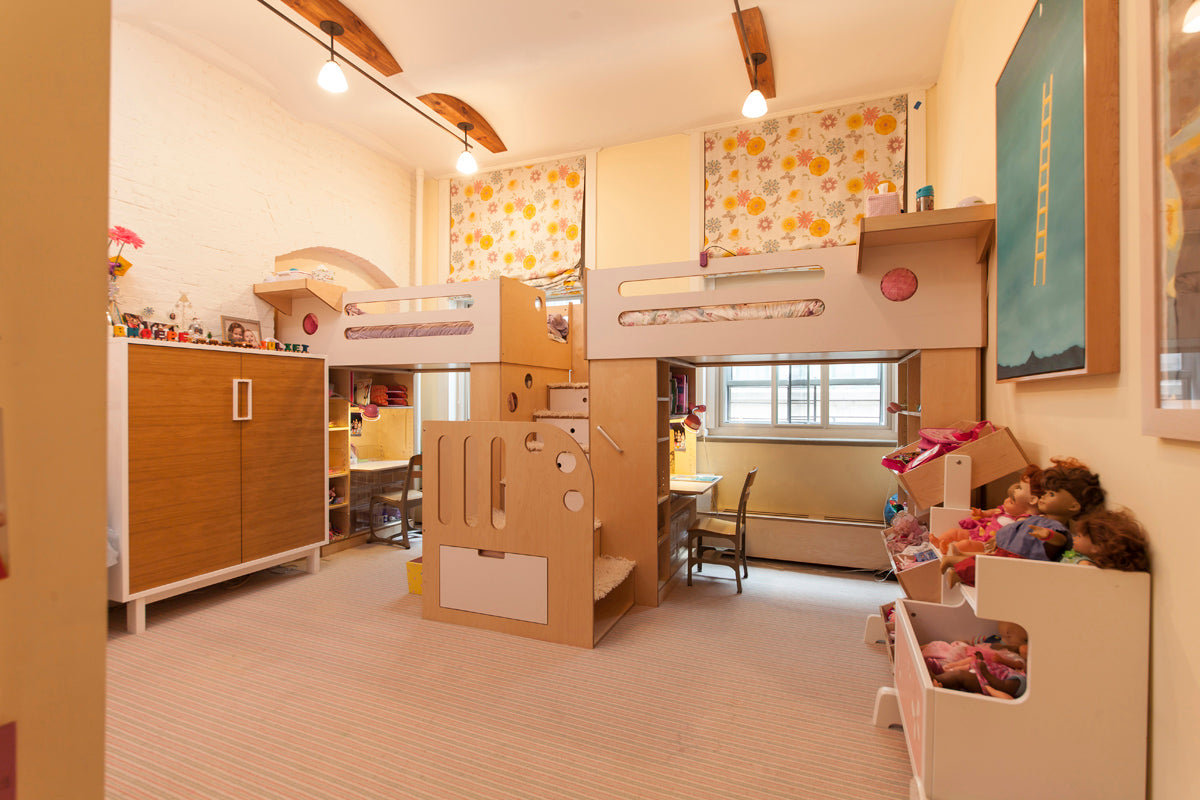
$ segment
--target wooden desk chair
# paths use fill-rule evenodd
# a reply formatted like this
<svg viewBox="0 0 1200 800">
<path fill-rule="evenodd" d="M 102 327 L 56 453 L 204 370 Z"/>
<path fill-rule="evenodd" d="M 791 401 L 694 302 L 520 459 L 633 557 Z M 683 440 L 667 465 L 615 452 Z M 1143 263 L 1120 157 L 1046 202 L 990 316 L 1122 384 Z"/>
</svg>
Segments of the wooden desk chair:
<svg viewBox="0 0 1200 800">
<path fill-rule="evenodd" d="M 422 491 L 413 487 L 420 480 L 422 473 L 422 459 L 420 454 L 415 454 L 409 460 L 400 491 L 381 493 L 372 495 L 368 513 L 370 528 L 369 541 L 378 541 L 410 548 L 409 535 L 421 535 L 421 529 L 414 526 L 411 521 L 412 513 L 422 505 Z M 376 511 L 379 506 L 397 509 L 400 515 L 399 521 L 376 525 Z M 379 534 L 399 526 L 400 532 L 385 536 Z"/>
<path fill-rule="evenodd" d="M 717 563 L 731 566 L 734 571 L 738 593 L 742 593 L 741 579 L 748 576 L 745 554 L 746 510 L 751 487 L 754 483 L 757 471 L 757 466 L 748 472 L 742 489 L 735 523 L 713 517 L 703 517 L 688 530 L 688 551 L 687 584 L 692 586 L 692 570 L 694 565 L 697 572 L 702 572 L 703 563 Z M 722 540 L 720 545 L 704 544 L 706 540 Z"/>
</svg>

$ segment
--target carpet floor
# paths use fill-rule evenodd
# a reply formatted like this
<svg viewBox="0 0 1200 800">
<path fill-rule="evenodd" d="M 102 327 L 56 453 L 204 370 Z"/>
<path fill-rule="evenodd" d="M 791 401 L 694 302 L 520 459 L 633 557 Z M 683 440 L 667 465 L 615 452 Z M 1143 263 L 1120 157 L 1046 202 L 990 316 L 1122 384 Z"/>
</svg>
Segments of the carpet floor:
<svg viewBox="0 0 1200 800">
<path fill-rule="evenodd" d="M 676 588 L 658 609 L 635 607 L 593 651 L 420 619 L 421 597 L 407 594 L 405 562 L 420 553 L 371 544 L 325 557 L 317 576 L 284 567 L 148 605 L 146 633 L 136 637 L 123 632 L 123 609 L 112 609 L 108 653 L 107 796 L 111 800 L 161 800 L 217 798 L 311 800 L 437 799 L 704 800 L 708 798 L 879 800 L 908 798 L 910 771 L 902 733 L 871 726 L 875 689 L 892 682 L 884 648 L 861 641 L 866 616 L 898 595 L 898 585 L 856 573 L 753 562 L 741 596 L 735 594 L 730 569 Z"/>
</svg>

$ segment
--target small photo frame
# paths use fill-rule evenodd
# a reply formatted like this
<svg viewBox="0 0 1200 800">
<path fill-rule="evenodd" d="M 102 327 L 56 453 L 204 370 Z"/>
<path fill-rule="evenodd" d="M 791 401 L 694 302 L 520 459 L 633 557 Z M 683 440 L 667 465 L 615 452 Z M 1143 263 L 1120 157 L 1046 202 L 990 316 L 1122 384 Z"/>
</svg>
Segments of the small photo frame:
<svg viewBox="0 0 1200 800">
<path fill-rule="evenodd" d="M 147 323 L 140 315 L 131 313 L 124 313 L 122 314 L 124 325 L 128 328 L 136 328 L 138 329 L 148 327 Z"/>
<path fill-rule="evenodd" d="M 235 344 L 247 344 L 257 348 L 262 339 L 260 323 L 256 320 L 223 316 L 219 317 L 221 321 L 221 336 L 223 341 Z"/>
</svg>

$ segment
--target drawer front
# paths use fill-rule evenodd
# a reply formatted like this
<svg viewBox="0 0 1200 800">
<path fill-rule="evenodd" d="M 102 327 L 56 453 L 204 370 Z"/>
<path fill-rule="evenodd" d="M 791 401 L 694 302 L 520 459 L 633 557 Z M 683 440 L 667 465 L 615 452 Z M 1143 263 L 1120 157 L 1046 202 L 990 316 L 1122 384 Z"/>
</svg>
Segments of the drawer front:
<svg viewBox="0 0 1200 800">
<path fill-rule="evenodd" d="M 548 560 L 543 557 L 442 545 L 439 552 L 440 607 L 448 608 L 542 624 L 548 624 Z"/>
</svg>

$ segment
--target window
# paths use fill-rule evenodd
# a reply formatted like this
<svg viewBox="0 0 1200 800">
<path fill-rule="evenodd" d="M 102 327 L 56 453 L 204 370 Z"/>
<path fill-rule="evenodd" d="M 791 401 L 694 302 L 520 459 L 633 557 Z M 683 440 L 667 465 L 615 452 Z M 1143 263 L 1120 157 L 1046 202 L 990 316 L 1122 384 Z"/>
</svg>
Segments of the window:
<svg viewBox="0 0 1200 800">
<path fill-rule="evenodd" d="M 783 438 L 893 439 L 894 435 L 892 420 L 886 412 L 892 384 L 893 366 L 880 363 L 854 363 L 850 364 L 813 364 L 734 366 L 711 369 L 709 388 L 718 405 L 712 435 Z"/>
</svg>

